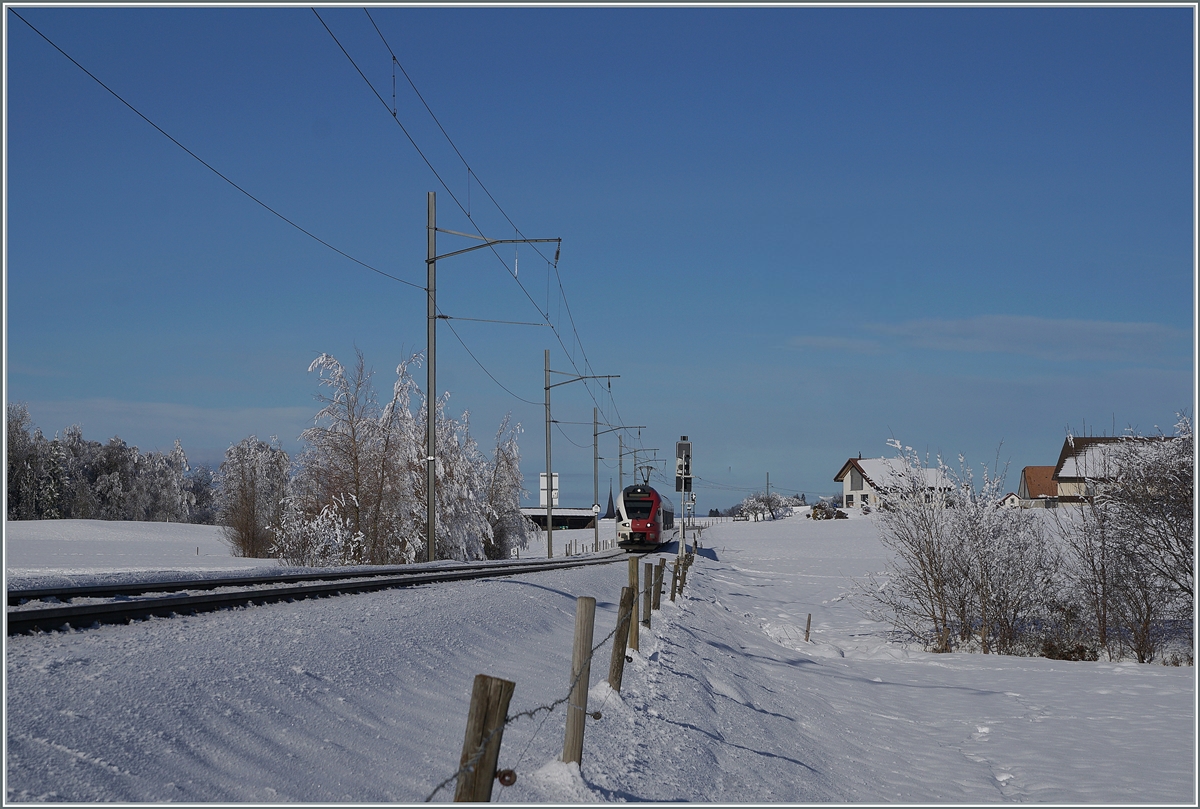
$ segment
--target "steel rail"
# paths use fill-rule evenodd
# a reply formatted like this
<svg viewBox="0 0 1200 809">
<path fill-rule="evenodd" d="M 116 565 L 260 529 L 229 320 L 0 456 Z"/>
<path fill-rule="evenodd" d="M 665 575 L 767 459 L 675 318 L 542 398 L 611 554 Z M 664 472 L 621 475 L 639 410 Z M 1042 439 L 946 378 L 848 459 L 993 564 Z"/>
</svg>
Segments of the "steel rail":
<svg viewBox="0 0 1200 809">
<path fill-rule="evenodd" d="M 174 592 L 182 590 L 209 590 L 233 586 L 254 586 L 312 581 L 337 581 L 360 578 L 373 578 L 389 574 L 406 575 L 431 571 L 427 568 L 413 569 L 414 565 L 390 565 L 367 570 L 360 568 L 348 571 L 326 569 L 322 572 L 295 572 L 246 576 L 227 576 L 198 579 L 178 579 L 82 586 L 73 586 L 8 590 L 6 594 L 8 606 L 17 606 L 23 602 L 54 598 L 64 602 L 76 598 L 98 598 L 138 595 L 155 592 Z M 502 570 L 508 567 L 538 565 L 536 561 L 506 560 L 484 564 L 461 564 L 433 569 L 442 571 L 465 570 Z M 556 564 L 550 561 L 541 564 L 552 569 Z M 561 564 L 564 560 L 554 560 Z"/>
<path fill-rule="evenodd" d="M 196 613 L 240 606 L 371 591 L 427 584 L 523 574 L 615 562 L 629 556 L 622 552 L 610 552 L 602 556 L 578 557 L 564 560 L 434 569 L 391 575 L 368 572 L 337 574 L 299 574 L 307 580 L 322 579 L 319 583 L 264 589 L 244 589 L 233 592 L 170 596 L 93 604 L 7 610 L 5 618 L 7 636 L 58 629 L 66 625 L 76 628 L 89 627 L 97 623 L 126 623 L 134 619 Z M 143 593 L 162 591 L 161 584 L 173 590 L 242 586 L 253 583 L 260 587 L 297 580 L 297 576 L 278 575 L 262 577 L 237 577 L 151 584 L 152 589 L 146 585 L 61 588 L 77 597 L 98 597 L 98 590 L 106 590 L 105 595 L 130 595 L 133 590 Z"/>
</svg>

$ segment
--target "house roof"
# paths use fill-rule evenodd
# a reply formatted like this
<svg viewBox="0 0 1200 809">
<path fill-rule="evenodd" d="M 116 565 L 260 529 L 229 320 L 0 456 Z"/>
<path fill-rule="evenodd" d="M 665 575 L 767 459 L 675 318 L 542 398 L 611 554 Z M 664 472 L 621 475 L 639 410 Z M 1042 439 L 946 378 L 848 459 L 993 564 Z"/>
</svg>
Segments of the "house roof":
<svg viewBox="0 0 1200 809">
<path fill-rule="evenodd" d="M 1115 472 L 1115 459 L 1112 455 L 1118 444 L 1127 444 L 1133 442 L 1144 448 L 1154 442 L 1171 441 L 1172 436 L 1119 436 L 1077 437 L 1065 439 L 1054 474 L 1055 480 L 1066 479 L 1105 479 Z"/>
<path fill-rule="evenodd" d="M 1022 469 L 1021 476 L 1022 488 L 1029 500 L 1041 497 L 1053 497 L 1057 495 L 1057 485 L 1054 479 L 1055 466 L 1027 466 Z"/>
<path fill-rule="evenodd" d="M 841 483 L 852 468 L 857 470 L 876 491 L 903 486 L 906 467 L 904 460 L 897 458 L 849 458 L 833 480 Z M 921 468 L 927 488 L 951 488 L 950 481 L 941 469 L 933 468 Z"/>
<path fill-rule="evenodd" d="M 593 514 L 592 508 L 578 508 L 553 506 L 553 515 L 560 517 L 584 517 L 591 518 Z M 520 510 L 524 516 L 536 516 L 540 515 L 544 517 L 546 510 L 545 506 L 539 507 L 522 507 Z"/>
<path fill-rule="evenodd" d="M 1114 445 L 1123 439 L 1113 436 L 1089 436 L 1085 437 L 1069 437 L 1065 439 L 1057 464 L 1054 468 L 1053 477 L 1055 481 L 1063 479 L 1102 478 L 1108 477 L 1111 451 Z"/>
</svg>

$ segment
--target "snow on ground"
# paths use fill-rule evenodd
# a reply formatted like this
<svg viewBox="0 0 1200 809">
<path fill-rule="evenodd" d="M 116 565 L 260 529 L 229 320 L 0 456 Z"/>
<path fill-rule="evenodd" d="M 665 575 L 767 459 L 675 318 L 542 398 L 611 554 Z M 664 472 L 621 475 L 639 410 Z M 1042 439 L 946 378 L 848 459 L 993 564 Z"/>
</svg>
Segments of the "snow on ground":
<svg viewBox="0 0 1200 809">
<path fill-rule="evenodd" d="M 849 598 L 852 577 L 884 569 L 884 553 L 871 518 L 816 522 L 797 517 L 777 522 L 724 523 L 708 529 L 683 597 L 654 614 L 618 694 L 606 686 L 610 646 L 601 646 L 591 669 L 589 711 L 601 710 L 603 719 L 587 721 L 582 767 L 560 763 L 564 707 L 513 722 L 505 731 L 499 764 L 519 773 L 514 787 L 496 787 L 493 801 L 591 803 L 618 801 L 981 803 L 999 801 L 1195 804 L 1195 670 L 1151 665 L 1069 662 L 966 654 L 936 655 L 887 643 L 885 628 L 864 618 Z M 479 672 L 515 681 L 511 715 L 566 696 L 576 595 L 597 597 L 596 642 L 610 634 L 627 566 L 609 565 L 275 605 L 6 639 L 6 796 L 9 801 L 419 802 L 457 768 L 472 679 Z M 53 568 L 28 548 L 24 569 Z M 812 643 L 803 640 L 807 614 L 812 613 Z M 570 536 L 555 531 L 556 557 Z M 450 800 L 452 784 L 434 798 Z"/>
<path fill-rule="evenodd" d="M 41 576 L 71 577 L 111 573 L 151 571 L 160 572 L 235 571 L 274 565 L 273 560 L 233 557 L 217 526 L 176 523 L 108 521 L 100 520 L 34 520 L 30 521 L 6 521 L 4 540 L 5 561 L 11 587 L 14 576 L 26 579 Z"/>
</svg>

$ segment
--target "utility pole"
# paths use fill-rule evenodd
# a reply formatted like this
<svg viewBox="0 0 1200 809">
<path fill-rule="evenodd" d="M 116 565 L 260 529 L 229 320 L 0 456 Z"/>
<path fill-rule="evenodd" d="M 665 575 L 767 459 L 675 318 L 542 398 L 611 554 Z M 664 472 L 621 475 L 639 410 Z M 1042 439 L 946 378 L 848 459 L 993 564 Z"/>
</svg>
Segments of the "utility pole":
<svg viewBox="0 0 1200 809">
<path fill-rule="evenodd" d="M 565 372 L 551 371 L 550 366 L 550 352 L 547 348 L 544 353 L 545 363 L 545 405 L 546 459 L 546 505 L 547 537 L 547 558 L 553 558 L 552 534 L 553 530 L 552 518 L 553 490 L 551 440 L 551 407 L 550 392 L 551 388 L 577 381 L 588 379 L 610 378 L 619 378 L 619 375 L 572 375 Z M 550 373 L 557 373 L 573 377 L 561 382 L 550 384 Z"/>
<path fill-rule="evenodd" d="M 546 504 L 547 558 L 553 558 L 552 534 L 553 530 L 552 516 L 553 510 L 553 490 L 551 466 L 551 413 L 550 390 L 550 352 L 547 348 L 544 353 L 545 365 L 545 433 L 546 455 L 546 482 L 545 486 Z"/>
<path fill-rule="evenodd" d="M 438 316 L 436 301 L 436 263 L 438 259 L 447 258 L 498 244 L 510 244 L 545 242 L 554 242 L 558 244 L 553 263 L 557 265 L 561 248 L 561 239 L 555 238 L 529 239 L 489 239 L 485 237 L 436 227 L 436 193 L 427 191 L 427 415 L 426 457 L 427 473 L 426 477 L 427 493 L 427 561 L 434 562 L 436 545 L 436 326 Z M 482 244 L 438 256 L 436 252 L 436 233 L 439 231 L 476 240 Z"/>
<path fill-rule="evenodd" d="M 645 425 L 629 426 L 622 425 L 612 426 L 604 431 L 598 431 L 598 408 L 594 407 L 593 420 L 594 437 L 593 441 L 594 459 L 594 510 L 597 516 L 595 525 L 594 544 L 594 551 L 598 551 L 598 521 L 599 517 L 598 486 L 598 435 L 618 431 L 619 445 L 619 465 L 623 471 L 622 442 L 619 430 L 630 429 L 643 429 Z M 623 478 L 623 473 L 619 476 Z"/>
<path fill-rule="evenodd" d="M 601 509 L 599 504 L 598 493 L 598 407 L 593 407 L 593 466 L 594 488 L 593 509 L 594 517 L 593 521 L 594 537 L 593 552 L 598 552 L 599 546 L 599 522 Z"/>
<path fill-rule="evenodd" d="M 427 192 L 427 443 L 426 447 L 427 525 L 427 562 L 435 561 L 436 525 L 436 324 L 437 317 L 436 296 L 436 211 L 435 192 Z"/>
</svg>

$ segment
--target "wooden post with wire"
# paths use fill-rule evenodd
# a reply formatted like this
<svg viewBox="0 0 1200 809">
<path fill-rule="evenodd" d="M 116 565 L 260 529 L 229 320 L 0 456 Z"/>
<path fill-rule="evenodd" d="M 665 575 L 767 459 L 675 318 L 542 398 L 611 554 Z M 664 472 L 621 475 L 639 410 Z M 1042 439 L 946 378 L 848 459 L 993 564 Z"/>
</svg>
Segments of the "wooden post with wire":
<svg viewBox="0 0 1200 809">
<path fill-rule="evenodd" d="M 626 651 L 632 614 L 632 608 L 635 597 L 635 590 L 630 587 L 623 587 L 621 594 L 618 610 L 617 630 L 613 638 L 613 646 L 608 679 L 608 683 L 613 690 L 620 692 L 623 678 L 623 671 L 626 660 Z"/>
<path fill-rule="evenodd" d="M 591 597 L 578 597 L 577 602 L 572 659 L 571 681 L 573 685 L 569 696 L 562 757 L 562 761 L 581 763 L 590 673 L 591 651 L 594 629 L 596 599 Z"/>
<path fill-rule="evenodd" d="M 643 592 L 642 606 L 644 615 L 642 622 L 648 630 L 651 626 L 652 601 L 653 595 L 654 565 L 649 561 L 644 564 L 644 572 L 643 574 L 645 585 Z"/>
<path fill-rule="evenodd" d="M 636 596 L 639 591 L 639 573 L 637 565 L 637 557 L 631 557 L 628 561 L 628 576 L 629 586 L 633 588 L 635 596 L 632 607 L 628 646 L 634 650 L 640 650 L 639 637 L 639 617 L 638 602 Z"/>
<path fill-rule="evenodd" d="M 676 599 L 678 587 L 679 562 L 677 557 L 672 564 L 671 590 L 670 595 L 670 599 L 673 603 Z"/>
<path fill-rule="evenodd" d="M 653 610 L 659 610 L 660 606 L 663 583 L 665 563 L 665 558 L 660 557 L 654 572 L 654 583 L 652 607 Z"/>
<path fill-rule="evenodd" d="M 460 763 L 460 771 L 456 786 L 454 802 L 490 802 L 496 767 L 509 703 L 516 683 L 480 674 L 475 676 Z"/>
</svg>

